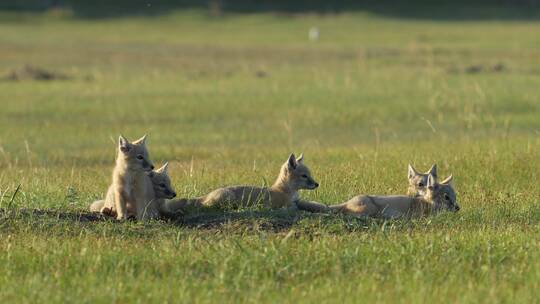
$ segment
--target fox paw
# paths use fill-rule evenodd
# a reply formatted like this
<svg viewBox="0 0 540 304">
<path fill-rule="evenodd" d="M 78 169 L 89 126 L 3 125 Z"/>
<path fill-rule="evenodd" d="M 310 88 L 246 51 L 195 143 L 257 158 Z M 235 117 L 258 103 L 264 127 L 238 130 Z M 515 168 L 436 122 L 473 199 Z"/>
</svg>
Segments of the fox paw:
<svg viewBox="0 0 540 304">
<path fill-rule="evenodd" d="M 128 219 L 128 218 L 127 214 L 118 214 L 116 217 L 117 220 L 123 220 L 121 221 L 126 220 Z"/>
<path fill-rule="evenodd" d="M 103 215 L 111 217 L 117 217 L 117 213 L 111 208 L 107 207 L 103 207 L 100 212 Z"/>
</svg>

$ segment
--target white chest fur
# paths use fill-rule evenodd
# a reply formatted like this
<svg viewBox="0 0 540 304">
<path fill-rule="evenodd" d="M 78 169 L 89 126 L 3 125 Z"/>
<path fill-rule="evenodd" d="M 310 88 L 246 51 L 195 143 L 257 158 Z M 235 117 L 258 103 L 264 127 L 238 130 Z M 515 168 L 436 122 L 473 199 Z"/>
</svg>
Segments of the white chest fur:
<svg viewBox="0 0 540 304">
<path fill-rule="evenodd" d="M 133 196 L 134 182 L 134 176 L 130 175 L 132 176 L 126 176 L 126 178 L 124 180 L 123 188 L 125 193 L 127 197 L 131 200 Z"/>
</svg>

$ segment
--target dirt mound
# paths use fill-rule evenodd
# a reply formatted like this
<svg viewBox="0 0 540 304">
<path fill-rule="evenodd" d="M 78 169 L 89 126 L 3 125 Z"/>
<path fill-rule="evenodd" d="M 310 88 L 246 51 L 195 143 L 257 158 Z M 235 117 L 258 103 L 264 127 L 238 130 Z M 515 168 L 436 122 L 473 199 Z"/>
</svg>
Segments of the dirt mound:
<svg viewBox="0 0 540 304">
<path fill-rule="evenodd" d="M 0 218 L 4 217 L 43 217 L 54 218 L 64 220 L 83 222 L 105 221 L 107 218 L 101 214 L 89 212 L 85 212 L 67 211 L 51 209 L 50 210 L 44 209 L 4 209 L 0 208 Z"/>
<path fill-rule="evenodd" d="M 480 64 L 467 66 L 463 68 L 456 67 L 452 67 L 448 69 L 448 72 L 453 73 L 478 74 L 476 73 L 500 73 L 508 71 L 508 69 L 505 65 L 501 63 L 496 63 L 498 64 L 490 65 L 482 65 Z"/>
<path fill-rule="evenodd" d="M 12 81 L 35 80 L 41 81 L 64 80 L 68 80 L 73 78 L 64 74 L 51 71 L 42 68 L 29 65 L 25 65 L 21 68 L 15 69 L 11 71 L 1 79 L 8 81 Z"/>
</svg>

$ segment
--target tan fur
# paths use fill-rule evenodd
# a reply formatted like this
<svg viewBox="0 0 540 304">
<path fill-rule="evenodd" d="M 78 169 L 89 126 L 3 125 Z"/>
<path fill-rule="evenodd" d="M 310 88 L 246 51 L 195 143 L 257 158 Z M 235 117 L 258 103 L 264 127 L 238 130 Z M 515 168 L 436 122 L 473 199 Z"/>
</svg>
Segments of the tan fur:
<svg viewBox="0 0 540 304">
<path fill-rule="evenodd" d="M 301 200 L 297 200 L 295 203 L 298 210 L 302 210 L 310 212 L 318 213 L 322 213 L 330 211 L 330 208 L 326 205 L 318 202 Z"/>
<path fill-rule="evenodd" d="M 412 196 L 420 195 L 424 193 L 427 182 L 428 175 L 431 174 L 437 177 L 437 166 L 434 164 L 428 172 L 424 173 L 419 173 L 413 166 L 409 164 L 408 169 L 408 179 L 409 185 L 407 195 Z M 326 212 L 330 210 L 328 206 L 317 202 L 300 201 L 296 203 L 298 209 L 311 212 Z M 361 209 L 368 213 L 367 209 L 372 210 L 368 207 L 363 205 L 359 205 L 355 207 L 356 211 L 354 212 L 360 212 L 360 208 Z"/>
<path fill-rule="evenodd" d="M 408 166 L 408 180 L 409 186 L 407 191 L 407 195 L 413 196 L 418 195 L 423 195 L 426 187 L 429 174 L 433 175 L 436 179 L 438 177 L 437 172 L 437 165 L 435 164 L 425 173 L 421 173 L 416 170 L 410 163 Z"/>
<path fill-rule="evenodd" d="M 390 196 L 381 196 L 361 195 L 357 196 L 342 204 L 329 206 L 329 210 L 361 217 L 379 217 L 388 219 L 406 217 L 421 217 L 437 213 L 443 211 L 452 211 L 456 212 L 460 209 L 456 199 L 456 196 L 451 182 L 452 178 L 450 177 L 441 183 L 437 182 L 435 177 L 430 174 L 427 181 L 426 190 L 424 195 L 410 196 L 402 196 L 398 195 Z"/>
<path fill-rule="evenodd" d="M 148 204 L 146 208 L 146 213 L 147 211 L 149 217 L 153 219 L 160 218 L 169 214 L 169 212 L 165 204 L 166 199 L 172 199 L 176 197 L 176 193 L 173 188 L 167 171 L 168 163 L 166 163 L 163 167 L 149 174 L 155 197 L 148 201 Z"/>
<path fill-rule="evenodd" d="M 112 184 L 109 188 L 104 206 L 100 212 L 105 214 L 112 213 L 109 204 L 113 201 L 118 220 L 127 219 L 129 215 L 134 216 L 138 219 L 143 219 L 148 199 L 154 197 L 152 186 L 146 173 L 154 168 L 149 158 L 149 155 L 145 143 L 146 135 L 140 139 L 132 143 L 120 135 L 116 163 L 112 176 Z M 97 206 L 91 206 L 91 210 Z"/>
<path fill-rule="evenodd" d="M 176 193 L 173 188 L 167 171 L 168 164 L 167 162 L 164 166 L 147 174 L 148 176 L 145 186 L 151 185 L 152 189 L 146 189 L 147 196 L 145 200 L 146 204 L 144 208 L 142 219 L 158 219 L 164 212 L 165 199 L 171 199 L 175 197 Z M 114 200 L 114 190 L 112 186 L 110 186 L 105 199 L 96 201 L 91 205 L 90 210 L 94 212 L 101 212 L 106 215 L 115 217 L 117 216 L 115 203 Z M 131 209 L 127 211 L 130 216 L 136 216 L 136 210 Z"/>
<path fill-rule="evenodd" d="M 299 200 L 299 195 L 298 191 L 302 189 L 314 189 L 318 187 L 318 183 L 312 178 L 309 168 L 304 163 L 302 154 L 298 159 L 292 154 L 282 167 L 279 175 L 274 184 L 270 187 L 240 186 L 233 186 L 221 188 L 215 190 L 202 197 L 193 199 L 180 199 L 167 202 L 168 209 L 172 212 L 182 212 L 190 208 L 213 207 L 230 207 L 234 208 L 252 206 L 261 203 L 264 207 L 273 209 L 287 207 L 293 207 L 295 201 Z"/>
<path fill-rule="evenodd" d="M 330 206 L 328 207 L 332 210 L 338 211 L 347 214 L 351 214 L 356 216 L 394 218 L 408 216 L 414 216 L 412 217 L 422 216 L 431 209 L 431 205 L 420 197 L 402 196 L 377 196 L 359 195 L 342 204 Z"/>
</svg>

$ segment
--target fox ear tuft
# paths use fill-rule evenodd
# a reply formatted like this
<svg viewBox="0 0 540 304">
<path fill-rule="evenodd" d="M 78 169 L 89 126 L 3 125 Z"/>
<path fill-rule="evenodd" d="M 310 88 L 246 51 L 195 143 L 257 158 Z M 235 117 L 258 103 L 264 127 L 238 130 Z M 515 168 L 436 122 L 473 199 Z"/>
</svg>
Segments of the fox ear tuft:
<svg viewBox="0 0 540 304">
<path fill-rule="evenodd" d="M 146 133 L 144 136 L 137 140 L 133 142 L 133 144 L 140 145 L 145 145 L 147 136 Z"/>
<path fill-rule="evenodd" d="M 161 173 L 167 173 L 168 166 L 168 162 L 166 162 L 163 166 L 156 170 L 156 172 Z"/>
<path fill-rule="evenodd" d="M 295 156 L 293 152 L 289 157 L 287 162 L 288 166 L 289 169 L 292 170 L 296 169 L 297 165 L 298 165 Z"/>
<path fill-rule="evenodd" d="M 433 164 L 429 171 L 428 170 L 427 174 L 430 174 L 434 176 L 435 177 L 437 177 L 438 176 L 437 171 L 437 165 L 435 164 Z"/>
<path fill-rule="evenodd" d="M 408 166 L 408 179 L 410 179 L 418 175 L 418 173 L 414 167 L 410 164 Z"/>
<path fill-rule="evenodd" d="M 121 135 L 119 137 L 119 149 L 123 152 L 125 153 L 129 151 L 131 147 L 131 145 L 127 139 Z"/>
<path fill-rule="evenodd" d="M 428 175 L 427 185 L 428 189 L 434 189 L 434 186 L 435 188 L 437 182 L 435 177 L 431 174 Z"/>
<path fill-rule="evenodd" d="M 303 163 L 304 157 L 303 153 L 301 153 L 299 157 L 296 159 L 297 163 Z"/>
<path fill-rule="evenodd" d="M 450 185 L 454 184 L 453 183 L 453 176 L 451 173 L 451 175 L 446 178 L 446 179 L 441 182 L 441 184 Z"/>
</svg>

